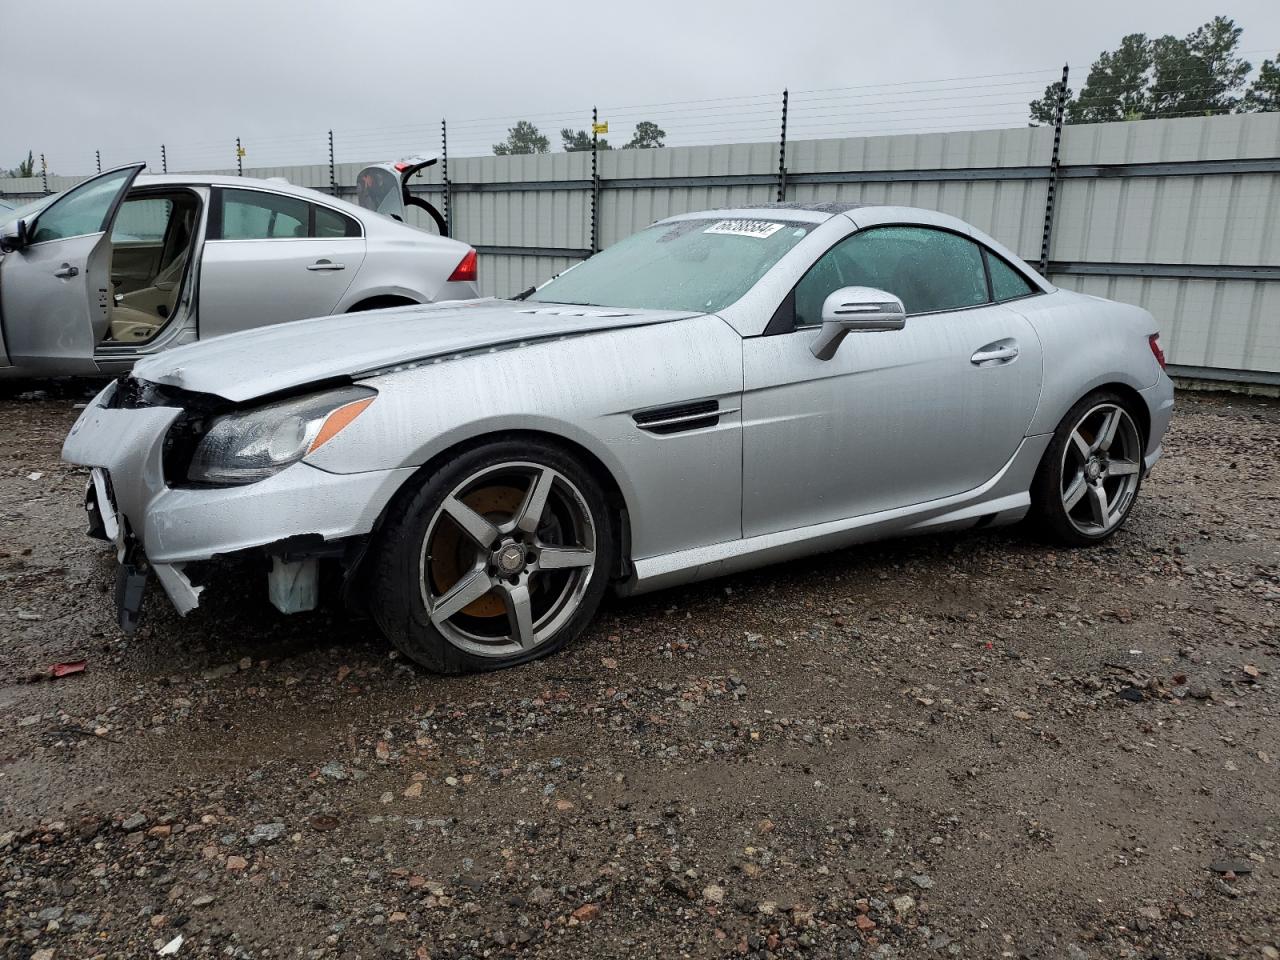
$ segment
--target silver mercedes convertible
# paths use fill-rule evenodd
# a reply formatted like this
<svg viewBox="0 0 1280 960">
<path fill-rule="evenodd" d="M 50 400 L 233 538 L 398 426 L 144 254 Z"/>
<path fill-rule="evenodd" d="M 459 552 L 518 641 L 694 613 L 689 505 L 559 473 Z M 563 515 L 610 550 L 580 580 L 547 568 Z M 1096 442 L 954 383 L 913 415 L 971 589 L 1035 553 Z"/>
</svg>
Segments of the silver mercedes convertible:
<svg viewBox="0 0 1280 960">
<path fill-rule="evenodd" d="M 696 212 L 665 219 L 511 300 L 483 299 L 306 320 L 231 335 L 145 359 L 90 403 L 64 443 L 65 459 L 91 468 L 86 501 L 92 534 L 113 541 L 120 561 L 115 595 L 122 627 L 133 627 L 153 577 L 185 614 L 235 555 L 256 560 L 230 569 L 263 571 L 270 599 L 284 613 L 312 609 L 329 591 L 366 608 L 393 643 L 419 664 L 442 673 L 503 667 L 545 655 L 566 643 L 589 622 L 607 589 L 634 594 L 894 535 L 998 526 L 1028 518 L 1063 545 L 1092 545 L 1113 535 L 1133 508 L 1142 480 L 1159 456 L 1174 402 L 1153 318 L 1139 308 L 1056 289 L 1007 249 L 961 220 L 917 208 L 813 203 Z"/>
</svg>

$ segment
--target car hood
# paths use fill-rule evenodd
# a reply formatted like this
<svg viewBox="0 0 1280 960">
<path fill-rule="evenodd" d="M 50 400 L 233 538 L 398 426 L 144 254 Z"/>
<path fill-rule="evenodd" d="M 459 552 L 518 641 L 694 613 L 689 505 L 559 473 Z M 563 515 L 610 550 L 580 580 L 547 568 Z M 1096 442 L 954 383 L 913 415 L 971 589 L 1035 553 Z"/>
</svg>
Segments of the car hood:
<svg viewBox="0 0 1280 960">
<path fill-rule="evenodd" d="M 137 362 L 132 373 L 137 379 L 219 396 L 236 403 L 334 377 L 353 376 L 411 362 L 512 343 L 660 323 L 698 316 L 694 312 L 591 307 L 483 299 L 403 307 L 304 320 L 259 328 L 169 350 Z"/>
</svg>

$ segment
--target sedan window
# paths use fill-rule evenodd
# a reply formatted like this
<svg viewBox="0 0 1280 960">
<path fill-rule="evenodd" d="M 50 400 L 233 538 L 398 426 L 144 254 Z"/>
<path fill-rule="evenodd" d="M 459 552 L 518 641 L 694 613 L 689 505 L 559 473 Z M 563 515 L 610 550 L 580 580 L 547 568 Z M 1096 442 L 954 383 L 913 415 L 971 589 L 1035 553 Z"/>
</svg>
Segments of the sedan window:
<svg viewBox="0 0 1280 960">
<path fill-rule="evenodd" d="M 308 203 L 297 198 L 267 192 L 231 189 L 226 189 L 222 192 L 221 219 L 221 230 L 217 239 L 238 240 L 292 238 L 304 238 L 308 236 Z"/>
<path fill-rule="evenodd" d="M 842 286 L 862 286 L 885 290 L 901 298 L 909 315 L 958 309 L 990 302 L 981 249 L 974 241 L 950 232 L 925 227 L 895 226 L 863 230 L 845 239 L 822 256 L 795 288 L 796 325 L 815 325 L 821 323 L 821 308 L 827 296 Z"/>
<path fill-rule="evenodd" d="M 37 243 L 96 233 L 103 231 L 123 182 L 134 174 L 134 169 L 124 169 L 92 180 L 59 196 L 37 218 L 32 242 Z"/>
<path fill-rule="evenodd" d="M 126 199 L 120 208 L 113 227 L 112 238 L 113 243 L 145 242 L 157 244 L 162 242 L 168 225 L 173 204 L 170 199 L 162 197 L 136 197 Z"/>
<path fill-rule="evenodd" d="M 715 312 L 740 299 L 774 264 L 809 232 L 806 224 L 767 220 L 706 218 L 656 225 L 615 244 L 550 281 L 527 298 L 532 301 L 608 307 L 644 308 Z"/>
<path fill-rule="evenodd" d="M 357 237 L 361 235 L 359 223 L 353 219 L 328 208 L 312 205 L 314 221 L 314 229 L 313 236 L 317 238 L 328 238 Z"/>
</svg>

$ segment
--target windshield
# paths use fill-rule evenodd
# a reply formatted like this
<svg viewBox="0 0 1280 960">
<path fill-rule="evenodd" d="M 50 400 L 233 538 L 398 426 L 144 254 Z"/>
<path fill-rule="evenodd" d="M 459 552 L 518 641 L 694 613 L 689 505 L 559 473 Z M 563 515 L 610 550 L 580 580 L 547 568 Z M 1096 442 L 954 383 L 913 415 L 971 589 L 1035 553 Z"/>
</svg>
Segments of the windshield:
<svg viewBox="0 0 1280 960">
<path fill-rule="evenodd" d="M 715 312 L 740 299 L 785 254 L 808 233 L 809 226 L 801 223 L 745 219 L 720 219 L 708 217 L 652 226 L 614 245 L 560 275 L 529 296 L 532 301 L 580 305 Z"/>
</svg>

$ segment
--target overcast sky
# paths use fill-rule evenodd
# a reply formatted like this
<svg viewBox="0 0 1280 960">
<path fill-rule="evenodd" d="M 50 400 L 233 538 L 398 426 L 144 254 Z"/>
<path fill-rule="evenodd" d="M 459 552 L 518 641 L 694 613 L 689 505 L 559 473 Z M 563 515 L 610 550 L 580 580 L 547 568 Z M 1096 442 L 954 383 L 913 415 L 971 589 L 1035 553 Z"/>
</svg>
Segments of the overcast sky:
<svg viewBox="0 0 1280 960">
<path fill-rule="evenodd" d="M 234 138 L 244 137 L 247 166 L 325 160 L 327 129 L 335 129 L 340 160 L 393 158 L 418 149 L 437 150 L 441 116 L 450 120 L 452 154 L 483 154 L 518 117 L 532 117 L 558 150 L 561 125 L 588 126 L 592 103 L 600 105 L 614 142 L 625 141 L 636 119 L 655 118 L 673 144 L 771 139 L 782 87 L 793 90 L 793 135 L 863 134 L 915 127 L 1018 125 L 1026 119 L 1022 103 L 1069 60 L 1076 89 L 1093 58 L 1128 32 L 1182 35 L 1221 12 L 1245 28 L 1242 46 L 1255 64 L 1280 50 L 1280 4 L 1275 0 L 1234 0 L 1231 6 L 1190 0 L 1078 0 L 1058 5 L 1012 0 L 937 2 L 862 0 L 648 0 L 624 5 L 593 0 L 554 3 L 514 0 L 337 2 L 333 0 L 64 0 L 29 3 L 0 0 L 6 78 L 0 98 L 0 166 L 14 166 L 30 149 L 47 155 L 51 173 L 90 173 L 98 148 L 106 165 L 142 158 L 159 167 L 159 144 L 166 143 L 171 170 L 233 165 Z"/>
</svg>

